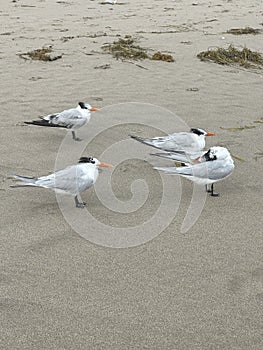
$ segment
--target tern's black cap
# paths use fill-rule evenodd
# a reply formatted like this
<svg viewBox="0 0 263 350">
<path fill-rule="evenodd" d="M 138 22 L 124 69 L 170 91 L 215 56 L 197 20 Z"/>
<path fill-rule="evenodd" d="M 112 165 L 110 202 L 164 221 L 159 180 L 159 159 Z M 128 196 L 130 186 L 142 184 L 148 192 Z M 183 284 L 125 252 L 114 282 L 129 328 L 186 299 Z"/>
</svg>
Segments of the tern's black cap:
<svg viewBox="0 0 263 350">
<path fill-rule="evenodd" d="M 198 135 L 198 136 L 205 135 L 205 132 L 203 130 L 195 128 L 191 128 L 191 132 Z"/>
<path fill-rule="evenodd" d="M 78 103 L 82 110 L 83 109 L 88 109 L 85 104 L 84 102 L 80 102 Z"/>
<path fill-rule="evenodd" d="M 80 158 L 78 163 L 90 163 L 95 164 L 95 160 L 91 157 L 82 157 Z"/>
</svg>

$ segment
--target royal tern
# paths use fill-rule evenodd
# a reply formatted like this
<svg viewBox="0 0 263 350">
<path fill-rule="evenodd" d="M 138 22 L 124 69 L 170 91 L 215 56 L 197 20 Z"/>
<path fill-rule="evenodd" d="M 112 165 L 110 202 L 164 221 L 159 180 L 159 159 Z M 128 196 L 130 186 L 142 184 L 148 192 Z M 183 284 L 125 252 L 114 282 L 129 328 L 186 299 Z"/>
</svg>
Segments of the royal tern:
<svg viewBox="0 0 263 350">
<path fill-rule="evenodd" d="M 30 122 L 25 122 L 26 124 L 30 124 L 34 125 L 52 127 L 58 127 L 70 129 L 72 133 L 73 139 L 76 141 L 81 141 L 81 139 L 77 138 L 75 133 L 75 129 L 77 129 L 83 126 L 89 122 L 91 113 L 89 111 L 98 111 L 98 109 L 89 105 L 89 104 L 83 102 L 79 102 L 77 107 L 71 109 L 65 110 L 59 113 L 50 114 L 46 116 L 40 118 L 40 120 L 34 120 Z"/>
<path fill-rule="evenodd" d="M 194 156 L 197 153 L 203 150 L 205 146 L 205 136 L 212 136 L 216 135 L 212 132 L 207 132 L 201 129 L 192 128 L 189 132 L 184 132 L 174 133 L 167 136 L 150 138 L 142 138 L 137 136 L 131 135 L 129 136 L 136 140 L 147 145 L 166 151 L 184 151 Z"/>
<path fill-rule="evenodd" d="M 211 148 L 201 156 L 196 164 L 186 166 L 182 167 L 155 167 L 156 171 L 157 170 L 163 171 L 169 174 L 179 175 L 188 179 L 200 185 L 205 185 L 207 192 L 211 193 L 211 196 L 216 196 L 220 195 L 214 192 L 214 183 L 220 181 L 224 179 L 232 173 L 234 169 L 234 163 L 232 158 L 228 150 L 223 147 L 216 146 Z M 208 189 L 207 185 L 211 184 L 211 189 Z"/>
<path fill-rule="evenodd" d="M 96 182 L 98 175 L 98 167 L 112 167 L 112 165 L 105 163 L 100 162 L 98 159 L 90 157 L 81 157 L 77 165 L 70 166 L 64 169 L 49 175 L 36 178 L 37 177 L 27 177 L 16 175 L 11 175 L 14 179 L 22 181 L 10 187 L 40 187 L 45 188 L 52 189 L 59 193 L 63 193 L 73 195 L 75 200 L 76 207 L 80 208 L 84 208 L 86 203 L 78 201 L 78 195 L 92 186 Z"/>
</svg>

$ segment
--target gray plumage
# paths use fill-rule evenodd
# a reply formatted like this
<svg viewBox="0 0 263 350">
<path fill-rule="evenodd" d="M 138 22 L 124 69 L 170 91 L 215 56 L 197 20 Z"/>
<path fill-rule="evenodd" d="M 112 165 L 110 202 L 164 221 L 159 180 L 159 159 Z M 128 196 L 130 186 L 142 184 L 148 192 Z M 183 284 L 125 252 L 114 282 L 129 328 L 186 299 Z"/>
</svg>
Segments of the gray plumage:
<svg viewBox="0 0 263 350">
<path fill-rule="evenodd" d="M 44 117 L 42 117 L 38 120 L 34 120 L 29 122 L 26 121 L 25 123 L 39 126 L 52 127 L 57 127 L 70 129 L 72 133 L 73 139 L 77 141 L 81 140 L 75 136 L 75 130 L 83 126 L 89 122 L 91 114 L 90 111 L 95 111 L 98 109 L 93 107 L 86 103 L 80 102 L 76 108 L 65 110 L 59 113 L 50 114 Z"/>
<path fill-rule="evenodd" d="M 188 179 L 200 185 L 206 185 L 215 183 L 222 180 L 228 176 L 233 172 L 234 168 L 234 163 L 232 158 L 230 154 L 226 148 L 216 146 L 212 147 L 200 157 L 199 162 L 195 164 L 182 167 L 155 167 L 156 170 L 164 171 L 166 173 L 170 174 L 179 175 Z"/>
<path fill-rule="evenodd" d="M 192 128 L 190 132 L 183 132 L 175 133 L 165 136 L 161 137 L 147 138 L 142 138 L 134 135 L 130 135 L 130 137 L 140 142 L 152 147 L 166 151 L 170 152 L 171 151 L 183 151 L 194 155 L 195 153 L 203 150 L 205 146 L 205 137 L 214 135 L 214 133 L 208 132 L 201 129 L 196 129 Z"/>
<path fill-rule="evenodd" d="M 189 154 L 185 152 L 181 152 L 177 151 L 179 152 L 171 152 L 155 153 L 151 153 L 151 155 L 167 159 L 172 160 L 176 162 L 180 162 L 186 164 L 195 164 L 195 163 L 197 160 L 204 152 L 198 152 L 193 155 L 194 154 Z"/>
<path fill-rule="evenodd" d="M 77 165 L 70 166 L 62 170 L 56 172 L 52 174 L 46 176 L 36 177 L 26 177 L 18 175 L 10 175 L 15 179 L 20 181 L 15 185 L 10 187 L 38 187 L 52 189 L 59 193 L 63 193 L 71 195 L 75 197 L 77 207 L 83 207 L 85 204 L 78 201 L 77 195 L 83 192 L 92 186 L 96 181 L 98 177 L 98 167 L 110 167 L 109 164 L 99 162 L 96 158 L 86 157 L 82 157 Z"/>
</svg>

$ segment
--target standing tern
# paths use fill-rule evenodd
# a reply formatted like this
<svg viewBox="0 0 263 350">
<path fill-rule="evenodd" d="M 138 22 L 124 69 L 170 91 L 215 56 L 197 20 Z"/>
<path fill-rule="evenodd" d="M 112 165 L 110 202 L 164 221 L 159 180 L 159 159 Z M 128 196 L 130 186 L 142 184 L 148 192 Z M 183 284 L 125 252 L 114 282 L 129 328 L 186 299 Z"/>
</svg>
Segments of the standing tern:
<svg viewBox="0 0 263 350">
<path fill-rule="evenodd" d="M 22 181 L 10 187 L 40 187 L 45 188 L 52 189 L 59 193 L 69 194 L 74 196 L 76 207 L 80 208 L 84 208 L 86 203 L 78 201 L 78 195 L 92 186 L 96 181 L 98 177 L 98 167 L 112 167 L 112 165 L 105 163 L 100 162 L 98 159 L 90 157 L 81 157 L 77 165 L 70 166 L 64 169 L 49 175 L 40 177 L 28 177 L 16 175 L 11 175 L 14 179 Z"/>
<path fill-rule="evenodd" d="M 205 136 L 213 136 L 216 134 L 212 132 L 207 132 L 201 129 L 192 128 L 189 132 L 183 132 L 175 133 L 165 136 L 161 137 L 147 138 L 142 138 L 134 135 L 130 135 L 130 137 L 140 142 L 153 147 L 166 151 L 184 151 L 194 155 L 194 154 L 203 150 L 205 146 Z"/>
<path fill-rule="evenodd" d="M 77 129 L 83 126 L 89 122 L 91 113 L 89 111 L 98 111 L 98 109 L 88 104 L 83 102 L 79 102 L 77 107 L 71 109 L 65 110 L 59 113 L 50 114 L 46 116 L 40 118 L 40 120 L 34 120 L 30 122 L 25 122 L 26 124 L 30 124 L 34 125 L 52 127 L 57 127 L 66 128 L 71 130 L 73 139 L 76 141 L 81 141 L 81 139 L 77 138 L 75 133 L 75 129 Z"/>
<path fill-rule="evenodd" d="M 222 180 L 228 176 L 233 172 L 234 168 L 234 163 L 228 150 L 223 147 L 216 146 L 212 147 L 200 157 L 198 163 L 182 167 L 155 167 L 156 171 L 157 170 L 163 171 L 169 174 L 179 175 L 188 179 L 200 185 L 205 185 L 207 192 L 211 193 L 211 196 L 218 196 L 219 194 L 214 192 L 214 183 Z M 211 189 L 208 189 L 207 185 L 211 184 Z"/>
</svg>

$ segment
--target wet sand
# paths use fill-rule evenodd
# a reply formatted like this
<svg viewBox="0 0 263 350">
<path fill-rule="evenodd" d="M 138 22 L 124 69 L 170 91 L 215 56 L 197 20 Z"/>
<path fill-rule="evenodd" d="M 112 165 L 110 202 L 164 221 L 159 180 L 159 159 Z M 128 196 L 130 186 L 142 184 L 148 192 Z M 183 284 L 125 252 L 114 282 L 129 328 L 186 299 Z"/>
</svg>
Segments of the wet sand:
<svg viewBox="0 0 263 350">
<path fill-rule="evenodd" d="M 223 33 L 228 29 L 249 26 L 263 29 L 261 1 L 242 1 L 237 4 L 231 1 L 208 2 L 190 1 L 124 1 L 115 5 L 102 5 L 97 1 L 48 1 L 18 0 L 2 4 L 0 12 L 2 27 L 0 34 L 1 90 L 1 161 L 0 165 L 1 195 L 0 237 L 1 261 L 0 284 L 1 349 L 151 349 L 173 350 L 178 349 L 262 349 L 263 264 L 262 257 L 262 158 L 255 159 L 255 152 L 262 151 L 262 124 L 253 122 L 263 117 L 262 72 L 200 62 L 195 55 L 211 47 L 225 47 L 230 44 L 262 52 L 262 34 L 236 36 Z M 82 238 L 69 225 L 62 215 L 53 192 L 40 189 L 11 189 L 10 174 L 41 175 L 54 171 L 59 147 L 65 136 L 65 130 L 21 126 L 22 122 L 42 115 L 72 107 L 82 100 L 102 109 L 100 116 L 92 116 L 91 126 L 107 117 L 107 106 L 125 102 L 139 102 L 161 106 L 175 113 L 188 125 L 216 132 L 218 136 L 208 140 L 208 146 L 222 144 L 246 162 L 235 161 L 236 167 L 233 175 L 216 186 L 221 195 L 218 199 L 208 197 L 200 218 L 186 235 L 179 232 L 191 199 L 192 184 L 182 180 L 182 199 L 180 209 L 171 224 L 155 239 L 138 247 L 123 249 L 115 249 L 99 246 Z M 117 60 L 102 51 L 101 46 L 127 34 L 136 36 L 141 46 L 147 48 L 149 52 L 162 51 L 173 55 L 175 62 L 169 63 L 147 60 L 139 62 Z M 132 166 L 117 170 L 113 188 L 121 199 L 128 200 L 132 196 L 127 187 L 134 177 Z M 63 54 L 63 58 L 52 62 L 24 61 L 17 54 L 51 45 L 55 54 Z M 88 150 L 98 157 L 105 147 L 129 129 L 108 130 L 106 139 L 97 139 Z M 151 197 L 153 209 L 157 208 L 161 193 L 158 176 L 148 177 L 149 167 L 140 170 L 157 194 Z M 82 195 L 89 203 L 89 208 L 103 221 L 106 215 L 92 190 Z M 110 223 L 134 225 L 143 216 L 108 214 Z M 141 124 L 151 124 L 151 117 L 141 109 Z M 245 126 L 256 126 L 242 131 L 228 131 L 220 128 Z M 150 160 L 150 149 L 142 147 L 146 160 Z M 171 122 L 165 129 L 177 132 L 177 126 Z M 142 128 L 141 135 L 146 135 L 147 129 Z M 109 64 L 109 69 L 100 68 Z"/>
</svg>

